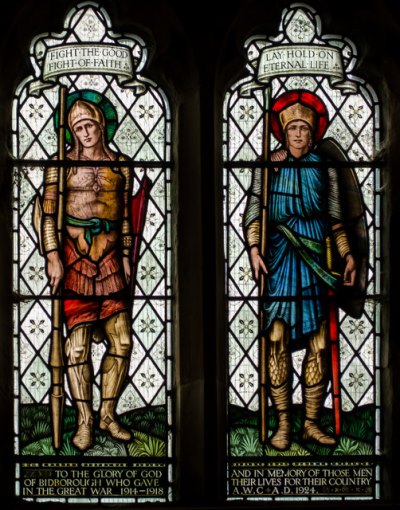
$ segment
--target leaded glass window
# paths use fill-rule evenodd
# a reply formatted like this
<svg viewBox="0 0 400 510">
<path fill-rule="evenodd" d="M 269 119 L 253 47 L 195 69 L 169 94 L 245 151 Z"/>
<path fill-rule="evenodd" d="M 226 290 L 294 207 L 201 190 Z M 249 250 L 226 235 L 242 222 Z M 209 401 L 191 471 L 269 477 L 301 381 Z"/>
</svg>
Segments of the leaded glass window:
<svg viewBox="0 0 400 510">
<path fill-rule="evenodd" d="M 373 500 L 381 498 L 381 383 L 380 379 L 381 325 L 381 168 L 378 156 L 382 137 L 378 96 L 363 78 L 353 74 L 358 61 L 357 47 L 347 37 L 325 34 L 318 12 L 304 4 L 295 4 L 283 11 L 278 34 L 253 36 L 246 41 L 247 66 L 242 78 L 226 90 L 223 115 L 225 289 L 227 308 L 228 389 L 227 474 L 227 500 L 299 501 L 320 500 Z"/>
<path fill-rule="evenodd" d="M 171 307 L 171 119 L 169 103 L 164 91 L 144 74 L 148 55 L 146 43 L 136 35 L 114 32 L 108 14 L 95 2 L 82 2 L 66 14 L 63 32 L 39 34 L 31 43 L 30 56 L 33 72 L 17 88 L 13 105 L 12 148 L 14 160 L 13 180 L 14 290 L 14 355 L 16 494 L 24 500 L 48 502 L 133 503 L 172 501 L 173 471 L 172 346 Z"/>
</svg>

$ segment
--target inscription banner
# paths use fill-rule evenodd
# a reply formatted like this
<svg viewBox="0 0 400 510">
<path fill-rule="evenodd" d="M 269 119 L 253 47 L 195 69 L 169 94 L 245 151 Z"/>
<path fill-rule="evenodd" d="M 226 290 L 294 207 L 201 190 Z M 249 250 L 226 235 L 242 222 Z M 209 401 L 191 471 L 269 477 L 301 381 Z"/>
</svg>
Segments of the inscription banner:
<svg viewBox="0 0 400 510">
<path fill-rule="evenodd" d="M 63 463 L 36 462 L 20 464 L 21 476 L 21 496 L 26 497 L 49 497 L 60 498 L 83 497 L 91 498 L 96 497 L 123 498 L 165 498 L 167 494 L 167 464 L 158 462 L 151 463 L 111 462 L 79 462 Z"/>
<path fill-rule="evenodd" d="M 319 462 L 307 463 L 282 461 L 284 462 L 231 462 L 229 466 L 229 497 L 290 496 L 357 496 L 372 497 L 374 493 L 375 481 L 375 468 L 372 462 Z"/>
<path fill-rule="evenodd" d="M 46 53 L 43 68 L 43 79 L 48 80 L 67 72 L 72 73 L 79 73 L 83 72 L 90 73 L 99 72 L 104 73 L 117 74 L 128 78 L 132 78 L 133 72 L 133 65 L 131 55 L 129 48 L 119 45 L 100 44 L 86 45 L 74 45 L 70 44 L 50 48 Z"/>
<path fill-rule="evenodd" d="M 338 48 L 316 45 L 281 45 L 264 49 L 260 56 L 258 72 L 258 79 L 263 82 L 267 81 L 278 74 L 283 75 L 301 74 L 303 73 L 319 75 L 328 75 L 340 81 L 344 79 L 344 75 L 342 61 L 342 56 Z"/>
<path fill-rule="evenodd" d="M 145 92 L 146 86 L 135 77 L 135 66 L 131 50 L 128 46 L 112 44 L 65 44 L 49 48 L 45 53 L 42 59 L 38 63 L 41 68 L 41 78 L 30 83 L 29 88 L 30 95 L 39 95 L 43 89 L 54 86 L 59 77 L 69 74 L 108 74 L 116 76 L 121 86 L 134 88 L 137 94 L 141 94 Z"/>
</svg>

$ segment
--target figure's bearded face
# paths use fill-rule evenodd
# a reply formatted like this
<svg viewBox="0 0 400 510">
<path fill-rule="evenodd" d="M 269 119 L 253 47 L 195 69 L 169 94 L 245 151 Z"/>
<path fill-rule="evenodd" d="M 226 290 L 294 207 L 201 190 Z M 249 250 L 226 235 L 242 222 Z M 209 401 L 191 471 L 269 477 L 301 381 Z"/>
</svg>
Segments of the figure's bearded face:
<svg viewBox="0 0 400 510">
<path fill-rule="evenodd" d="M 304 121 L 300 120 L 294 120 L 287 125 L 286 130 L 286 139 L 287 147 L 289 151 L 293 150 L 298 153 L 303 154 L 307 153 L 310 148 L 312 144 L 312 135 L 310 125 Z"/>
</svg>

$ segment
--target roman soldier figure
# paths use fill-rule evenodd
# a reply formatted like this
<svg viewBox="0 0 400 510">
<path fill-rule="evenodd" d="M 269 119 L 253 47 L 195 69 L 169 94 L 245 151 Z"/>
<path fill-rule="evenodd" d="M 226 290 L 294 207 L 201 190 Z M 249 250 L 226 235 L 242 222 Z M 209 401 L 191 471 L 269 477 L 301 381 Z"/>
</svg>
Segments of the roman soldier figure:
<svg viewBox="0 0 400 510">
<path fill-rule="evenodd" d="M 131 278 L 132 225 L 129 207 L 132 191 L 132 176 L 129 166 L 113 165 L 115 161 L 125 161 L 126 157 L 111 150 L 106 143 L 106 121 L 101 108 L 90 101 L 77 99 L 70 108 L 68 114 L 68 126 L 73 139 L 72 147 L 66 154 L 66 159 L 72 162 L 66 169 L 65 179 L 62 246 L 59 241 L 57 230 L 57 196 L 59 192 L 59 174 L 57 166 L 49 166 L 45 173 L 43 204 L 42 233 L 43 248 L 46 258 L 46 268 L 53 295 L 62 288 L 63 318 L 65 322 L 67 337 L 64 346 L 69 387 L 77 409 L 77 427 L 73 440 L 74 446 L 83 452 L 91 447 L 94 441 L 92 399 L 93 372 L 90 355 L 92 338 L 99 336 L 107 340 L 107 350 L 102 361 L 101 374 L 101 405 L 99 413 L 99 427 L 118 440 L 127 441 L 132 440 L 132 433 L 121 425 L 115 411 L 127 374 L 132 347 L 132 341 L 128 286 Z M 72 161 L 80 161 L 75 166 Z"/>
<path fill-rule="evenodd" d="M 293 373 L 291 351 L 306 347 L 302 373 L 303 400 L 304 410 L 303 439 L 326 445 L 336 445 L 336 438 L 321 428 L 320 418 L 329 379 L 330 355 L 330 315 L 328 307 L 331 297 L 345 287 L 354 287 L 359 267 L 349 235 L 343 201 L 342 179 L 333 161 L 327 163 L 315 148 L 327 128 L 327 111 L 321 100 L 310 91 L 288 91 L 276 99 L 271 109 L 271 127 L 275 135 L 282 143 L 282 148 L 271 153 L 271 163 L 268 176 L 267 225 L 262 224 L 261 216 L 262 190 L 262 169 L 255 169 L 244 215 L 244 234 L 255 279 L 264 278 L 265 282 L 262 296 L 263 332 L 266 338 L 266 362 L 270 396 L 277 415 L 278 425 L 269 442 L 277 450 L 287 450 L 291 443 L 291 397 Z M 261 253 L 262 228 L 267 228 L 265 254 Z M 341 271 L 335 271 L 330 262 L 335 259 L 340 260 Z"/>
</svg>

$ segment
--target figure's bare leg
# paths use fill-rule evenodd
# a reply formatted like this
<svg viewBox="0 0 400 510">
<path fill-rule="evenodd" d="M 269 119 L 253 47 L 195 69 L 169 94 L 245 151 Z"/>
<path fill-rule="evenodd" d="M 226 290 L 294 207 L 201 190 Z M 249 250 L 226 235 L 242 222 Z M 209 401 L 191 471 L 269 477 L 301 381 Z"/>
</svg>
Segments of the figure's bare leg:
<svg viewBox="0 0 400 510">
<path fill-rule="evenodd" d="M 78 412 L 78 427 L 76 432 L 72 441 L 77 448 L 84 451 L 91 447 L 93 443 L 93 420 L 91 402 L 92 404 L 92 370 L 88 360 L 89 352 L 91 329 L 90 324 L 76 327 L 72 332 L 66 342 L 65 349 L 68 362 L 67 367 L 67 373 L 69 381 L 70 390 L 75 401 Z"/>
<path fill-rule="evenodd" d="M 328 364 L 327 341 L 327 331 L 326 322 L 324 321 L 317 332 L 311 335 L 303 366 L 305 414 L 304 430 L 303 439 L 308 440 L 312 440 L 324 445 L 336 445 L 336 439 L 326 433 L 320 428 L 319 423 L 320 416 L 325 396 L 327 382 Z"/>
<path fill-rule="evenodd" d="M 107 338 L 110 344 L 110 347 L 104 358 L 102 368 L 102 403 L 100 411 L 100 422 L 99 426 L 102 430 L 106 430 L 110 435 L 117 439 L 125 441 L 130 441 L 132 437 L 132 433 L 121 426 L 115 415 L 115 409 L 127 374 L 132 346 L 130 323 L 128 312 L 121 312 L 106 320 L 104 327 Z"/>
<path fill-rule="evenodd" d="M 270 440 L 270 444 L 275 448 L 279 450 L 286 450 L 290 447 L 291 439 L 290 404 L 292 384 L 291 383 L 291 375 L 292 371 L 291 362 L 291 356 L 289 350 L 289 334 L 288 327 L 284 321 L 280 320 L 275 320 L 270 327 L 268 347 L 268 369 L 269 373 L 271 397 L 277 413 L 278 419 L 278 427 Z"/>
</svg>

